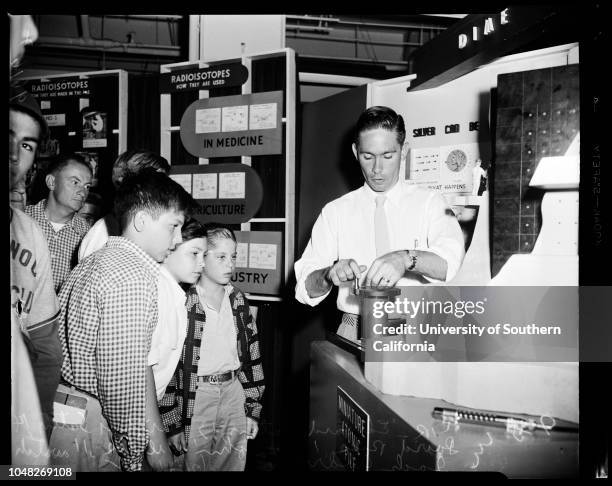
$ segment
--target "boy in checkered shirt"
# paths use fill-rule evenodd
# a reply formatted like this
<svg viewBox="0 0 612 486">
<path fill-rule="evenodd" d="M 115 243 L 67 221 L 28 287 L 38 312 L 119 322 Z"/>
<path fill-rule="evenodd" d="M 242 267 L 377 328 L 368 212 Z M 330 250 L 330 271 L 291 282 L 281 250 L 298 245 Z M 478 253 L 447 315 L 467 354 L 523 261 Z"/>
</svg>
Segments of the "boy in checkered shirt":
<svg viewBox="0 0 612 486">
<path fill-rule="evenodd" d="M 136 472 L 142 469 L 145 454 L 150 465 L 156 470 L 169 468 L 172 460 L 158 412 L 154 378 L 147 360 L 153 332 L 158 320 L 158 284 L 160 273 L 159 265 L 182 240 L 181 231 L 185 216 L 193 201 L 183 188 L 164 174 L 152 171 L 144 171 L 125 181 L 119 189 L 115 202 L 115 211 L 122 229 L 121 236 L 111 236 L 105 247 L 87 257 L 71 272 L 60 293 L 60 339 L 63 353 L 62 380 L 56 398 L 58 412 L 50 444 L 51 449 L 60 452 L 54 462 L 58 465 L 72 466 L 73 471 L 123 470 Z"/>
</svg>

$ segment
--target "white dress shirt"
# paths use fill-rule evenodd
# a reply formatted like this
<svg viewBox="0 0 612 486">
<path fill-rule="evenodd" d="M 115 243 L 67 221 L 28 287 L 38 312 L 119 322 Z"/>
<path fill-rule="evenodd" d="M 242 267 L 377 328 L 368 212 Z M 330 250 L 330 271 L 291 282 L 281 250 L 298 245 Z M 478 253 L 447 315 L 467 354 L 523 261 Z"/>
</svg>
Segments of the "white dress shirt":
<svg viewBox="0 0 612 486">
<path fill-rule="evenodd" d="M 186 294 L 172 275 L 164 266 L 160 264 L 160 277 L 158 283 L 158 321 L 152 336 L 151 344 L 147 364 L 152 367 L 155 382 L 157 399 L 162 400 L 165 390 L 175 371 L 182 352 L 184 342 L 187 332 L 187 312 L 185 304 Z"/>
<path fill-rule="evenodd" d="M 366 184 L 362 187 L 326 204 L 313 227 L 310 240 L 301 258 L 294 263 L 297 282 L 295 295 L 297 300 L 314 307 L 325 298 L 329 292 L 316 298 L 309 297 L 305 287 L 306 278 L 313 271 L 330 266 L 339 259 L 353 259 L 360 265 L 370 266 L 376 258 L 374 226 L 375 199 L 378 194 Z M 446 282 L 451 280 L 458 271 L 465 253 L 463 236 L 458 222 L 442 195 L 401 181 L 386 193 L 385 208 L 391 251 L 414 249 L 428 251 L 439 256 L 447 262 Z M 359 298 L 350 293 L 352 282 L 344 282 L 339 289 L 337 303 L 338 310 L 359 315 Z M 406 277 L 399 280 L 397 286 L 417 285 L 438 281 L 410 272 Z"/>
<path fill-rule="evenodd" d="M 89 230 L 81 242 L 79 247 L 78 256 L 78 261 L 80 262 L 86 257 L 104 246 L 107 242 L 110 236 L 120 236 L 120 230 L 119 223 L 111 212 L 104 217 L 95 222 L 93 226 Z"/>
</svg>

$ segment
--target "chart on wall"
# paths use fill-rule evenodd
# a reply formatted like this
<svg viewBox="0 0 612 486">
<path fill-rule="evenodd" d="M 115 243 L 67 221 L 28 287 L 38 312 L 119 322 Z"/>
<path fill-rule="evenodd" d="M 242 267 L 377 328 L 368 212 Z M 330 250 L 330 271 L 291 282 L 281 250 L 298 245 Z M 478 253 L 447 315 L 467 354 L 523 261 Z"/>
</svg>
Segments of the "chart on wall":
<svg viewBox="0 0 612 486">
<path fill-rule="evenodd" d="M 452 192 L 463 193 L 472 193 L 474 185 L 474 170 L 480 162 L 479 143 L 448 145 L 431 148 L 410 149 L 409 162 L 406 166 L 406 180 L 410 183 L 421 185 L 430 189 L 448 193 Z"/>
<path fill-rule="evenodd" d="M 180 125 L 180 134 L 183 145 L 188 152 L 195 156 L 205 158 L 218 157 L 281 154 L 283 149 L 282 115 L 283 111 L 283 91 L 272 91 L 249 94 L 200 99 L 192 103 L 183 114 Z"/>
<path fill-rule="evenodd" d="M 215 222 L 227 224 L 245 223 L 250 220 L 260 208 L 263 197 L 263 189 L 261 180 L 255 170 L 245 164 L 231 163 L 232 164 L 192 165 L 171 166 L 170 177 L 180 184 L 196 201 L 198 205 L 194 211 L 194 217 L 203 223 Z"/>
<path fill-rule="evenodd" d="M 258 294 L 278 295 L 280 291 L 282 271 L 283 237 L 282 232 L 262 231 L 236 231 L 237 246 L 236 269 L 230 281 L 246 292 Z"/>
<path fill-rule="evenodd" d="M 451 83 L 458 86 L 443 86 L 421 91 L 407 92 L 402 104 L 397 107 L 405 122 L 408 153 L 405 162 L 400 167 L 406 183 L 418 185 L 445 194 L 478 194 L 480 187 L 480 174 L 489 167 L 491 159 L 487 116 L 483 111 L 479 90 L 484 89 L 478 85 L 489 79 L 479 79 L 478 83 L 466 84 L 462 80 Z M 456 97 L 456 92 L 465 93 L 460 97 Z"/>
</svg>

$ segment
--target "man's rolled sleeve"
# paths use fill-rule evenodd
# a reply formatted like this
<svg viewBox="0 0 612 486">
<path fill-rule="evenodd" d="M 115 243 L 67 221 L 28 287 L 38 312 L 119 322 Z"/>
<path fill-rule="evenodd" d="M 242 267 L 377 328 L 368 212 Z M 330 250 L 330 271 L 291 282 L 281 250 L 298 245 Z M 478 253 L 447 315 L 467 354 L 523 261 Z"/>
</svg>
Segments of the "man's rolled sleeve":
<svg viewBox="0 0 612 486">
<path fill-rule="evenodd" d="M 324 300 L 331 291 L 331 288 L 325 293 L 320 296 L 313 298 L 309 296 L 305 286 L 305 281 L 307 276 L 318 268 L 310 267 L 298 268 L 298 262 L 296 262 L 295 267 L 297 282 L 295 292 L 295 297 L 299 302 L 313 307 L 317 305 Z M 297 275 L 305 275 L 305 278 L 298 278 Z"/>
<path fill-rule="evenodd" d="M 300 259 L 294 263 L 294 267 L 296 275 L 296 281 L 295 298 L 300 302 L 312 306 L 316 306 L 330 294 L 331 288 L 324 294 L 314 298 L 309 296 L 305 285 L 307 277 L 313 272 L 332 265 L 338 258 L 337 238 L 336 231 L 337 225 L 329 224 L 335 218 L 335 214 L 332 210 L 329 205 L 326 205 L 317 219 L 313 227 L 310 240 Z"/>
<path fill-rule="evenodd" d="M 456 217 L 443 198 L 440 194 L 433 194 L 430 200 L 428 209 L 429 217 L 428 246 L 427 250 L 437 255 L 447 262 L 447 268 L 446 277 L 443 281 L 448 282 L 452 280 L 459 270 L 465 255 L 465 245 L 462 231 Z M 425 276 L 426 279 L 432 282 L 440 282 L 438 280 Z"/>
</svg>

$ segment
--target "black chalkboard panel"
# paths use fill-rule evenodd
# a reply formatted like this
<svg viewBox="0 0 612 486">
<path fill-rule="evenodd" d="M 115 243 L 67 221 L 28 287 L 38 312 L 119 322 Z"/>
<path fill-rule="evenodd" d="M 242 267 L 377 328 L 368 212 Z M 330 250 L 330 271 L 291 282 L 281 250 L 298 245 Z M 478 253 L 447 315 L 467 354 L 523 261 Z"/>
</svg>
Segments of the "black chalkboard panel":
<svg viewBox="0 0 612 486">
<path fill-rule="evenodd" d="M 492 260 L 492 276 L 496 275 L 511 255 L 519 253 L 531 253 L 542 225 L 540 209 L 543 191 L 529 187 L 529 183 L 542 157 L 564 155 L 580 128 L 579 70 L 577 65 L 550 68 L 499 75 L 497 89 L 497 107 L 495 143 L 495 157 L 492 170 L 491 196 L 492 230 L 491 252 Z"/>
</svg>

